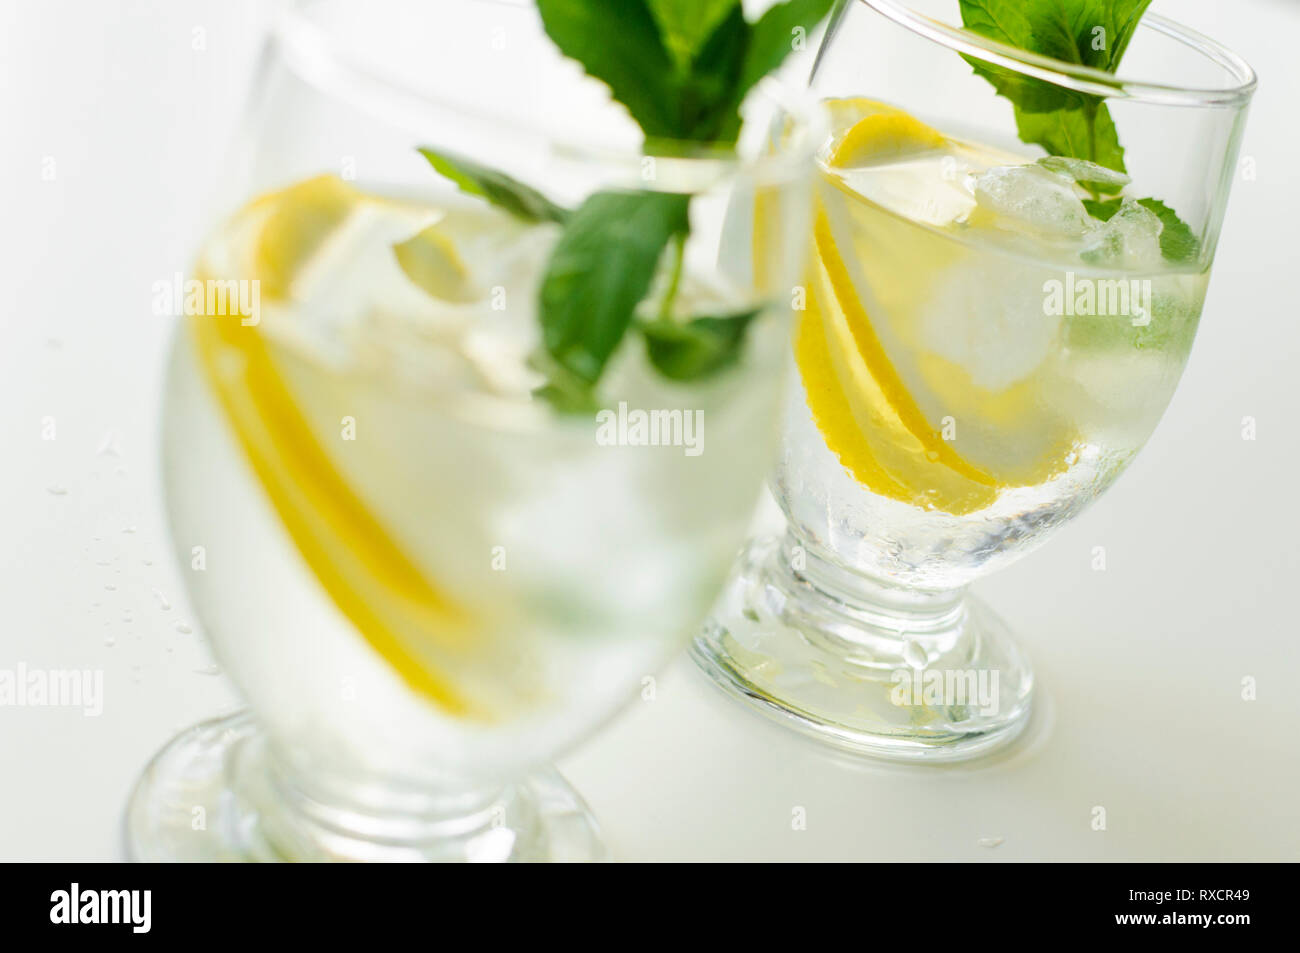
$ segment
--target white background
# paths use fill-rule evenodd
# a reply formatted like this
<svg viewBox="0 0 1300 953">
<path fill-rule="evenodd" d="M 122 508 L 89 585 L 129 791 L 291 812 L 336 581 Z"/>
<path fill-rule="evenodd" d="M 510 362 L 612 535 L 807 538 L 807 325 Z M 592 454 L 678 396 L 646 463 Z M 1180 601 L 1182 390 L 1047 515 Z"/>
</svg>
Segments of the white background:
<svg viewBox="0 0 1300 953">
<path fill-rule="evenodd" d="M 977 587 L 1018 631 L 1038 670 L 1040 709 L 1031 740 L 1007 755 L 965 768 L 897 768 L 844 759 L 731 705 L 683 660 L 660 679 L 655 701 L 639 702 L 561 765 L 596 810 L 618 859 L 1296 859 L 1300 857 L 1297 579 L 1297 274 L 1300 264 L 1300 72 L 1294 53 L 1300 9 L 1284 0 L 1155 0 L 1154 7 L 1230 45 L 1257 68 L 1261 82 L 1243 146 L 1256 178 L 1237 177 L 1198 341 L 1178 395 L 1146 452 L 1104 500 L 1028 559 Z M 117 859 L 121 805 L 146 759 L 179 727 L 238 704 L 232 687 L 215 675 L 165 542 L 156 463 L 161 366 L 170 321 L 151 314 L 151 284 L 187 266 L 252 69 L 264 7 L 248 0 L 1 1 L 0 14 L 0 667 L 103 667 L 108 705 L 98 720 L 62 710 L 0 708 L 0 860 Z M 1107 571 L 1091 569 L 1094 546 L 1106 547 Z M 1258 439 L 1242 440 L 1242 418 L 1256 418 Z M 1257 679 L 1258 700 L 1241 699 L 1245 676 Z M 40 439 L 44 417 L 56 418 L 57 440 Z M 1092 830 L 1093 807 L 1105 807 L 1107 830 Z M 796 808 L 806 812 L 806 830 L 791 829 Z M 97 452 L 108 433 L 121 455 Z M 42 180 L 45 157 L 54 159 L 55 179 Z"/>
</svg>

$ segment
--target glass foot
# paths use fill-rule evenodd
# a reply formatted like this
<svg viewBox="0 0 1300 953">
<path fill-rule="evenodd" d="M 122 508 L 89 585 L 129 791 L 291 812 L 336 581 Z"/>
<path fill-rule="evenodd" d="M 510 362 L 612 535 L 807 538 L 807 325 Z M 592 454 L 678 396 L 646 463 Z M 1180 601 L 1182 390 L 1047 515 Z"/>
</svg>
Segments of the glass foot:
<svg viewBox="0 0 1300 953">
<path fill-rule="evenodd" d="M 151 862 L 200 861 L 546 861 L 575 862 L 607 859 L 596 823 L 582 799 L 555 770 L 547 769 L 497 791 L 438 797 L 406 791 L 396 798 L 371 790 L 364 791 L 365 807 L 356 799 L 313 799 L 283 778 L 250 714 L 241 713 L 200 723 L 172 739 L 150 763 L 130 797 L 126 815 L 126 851 L 131 860 Z"/>
<path fill-rule="evenodd" d="M 997 616 L 962 590 L 934 593 L 894 587 L 848 571 L 790 538 L 752 540 L 740 558 L 739 567 L 691 649 L 696 661 L 719 686 L 776 720 L 838 747 L 893 760 L 951 762 L 981 756 L 1014 740 L 1028 721 L 1033 680 L 1030 666 Z"/>
</svg>

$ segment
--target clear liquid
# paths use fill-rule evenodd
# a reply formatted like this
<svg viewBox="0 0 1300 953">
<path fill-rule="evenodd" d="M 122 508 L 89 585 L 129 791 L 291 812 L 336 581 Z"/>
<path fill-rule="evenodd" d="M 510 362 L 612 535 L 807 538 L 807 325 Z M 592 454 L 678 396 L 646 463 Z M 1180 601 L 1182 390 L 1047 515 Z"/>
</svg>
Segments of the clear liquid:
<svg viewBox="0 0 1300 953">
<path fill-rule="evenodd" d="M 438 209 L 368 198 L 297 269 L 291 296 L 263 302 L 260 324 L 243 328 L 236 318 L 192 317 L 175 341 L 166 400 L 165 469 L 174 536 L 182 564 L 204 563 L 189 574 L 190 590 L 219 657 L 279 746 L 349 776 L 406 777 L 421 784 L 500 777 L 552 757 L 638 691 L 651 692 L 653 674 L 691 633 L 722 583 L 774 454 L 786 326 L 775 313 L 757 321 L 740 365 L 698 386 L 675 385 L 651 373 L 638 347 L 625 347 L 608 373 L 608 393 L 631 408 L 702 414 L 698 454 L 681 445 L 601 445 L 592 416 L 562 418 L 528 395 L 535 382 L 524 358 L 538 340 L 531 302 L 555 229 L 527 230 L 488 210 Z M 482 299 L 438 303 L 410 284 L 393 262 L 391 246 L 429 223 L 445 223 L 485 291 Z M 200 276 L 247 277 L 267 226 L 262 199 L 214 235 L 201 259 Z M 685 307 L 710 307 L 703 285 L 687 280 Z M 510 304 L 502 311 L 490 304 L 499 289 Z"/>
<path fill-rule="evenodd" d="M 1090 235 L 1054 234 L 990 215 L 973 199 L 971 183 L 983 170 L 1025 161 L 994 149 L 953 141 L 945 151 L 845 169 L 822 166 L 817 243 L 808 279 L 810 303 L 795 334 L 803 385 L 788 403 L 783 453 L 776 475 L 776 495 L 807 541 L 904 585 L 950 589 L 1024 553 L 1102 493 L 1151 434 L 1181 375 L 1203 303 L 1208 272 L 1174 268 L 1162 260 L 1099 266 L 1084 255 Z M 1053 281 L 1060 285 L 1060 308 L 1046 296 Z M 1119 292 L 1134 292 L 1126 305 Z"/>
</svg>

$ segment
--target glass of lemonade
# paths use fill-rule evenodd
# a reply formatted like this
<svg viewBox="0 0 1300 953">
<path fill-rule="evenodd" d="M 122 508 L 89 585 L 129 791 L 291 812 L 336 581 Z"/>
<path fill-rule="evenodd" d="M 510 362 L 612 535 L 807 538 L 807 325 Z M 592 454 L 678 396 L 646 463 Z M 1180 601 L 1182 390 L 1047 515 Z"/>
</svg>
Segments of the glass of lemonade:
<svg viewBox="0 0 1300 953">
<path fill-rule="evenodd" d="M 1107 489 L 1145 443 L 1176 389 L 1198 324 L 1254 79 L 1246 63 L 1209 39 L 1154 14 L 1133 25 L 1074 23 L 1087 44 L 1127 43 L 1119 75 L 1022 51 L 956 25 L 959 3 L 850 0 L 836 10 L 811 81 L 832 112 L 832 128 L 820 154 L 806 305 L 798 317 L 793 352 L 800 382 L 790 397 L 773 491 L 787 521 L 786 537 L 754 539 L 693 651 L 719 685 L 789 725 L 846 748 L 894 759 L 957 760 L 991 750 L 1021 732 L 1032 706 L 1032 670 L 998 618 L 965 590 L 970 582 L 1028 553 Z"/>
<path fill-rule="evenodd" d="M 550 44 L 528 5 L 316 2 L 291 11 L 275 28 L 229 168 L 227 211 L 201 248 L 192 281 L 203 301 L 182 319 L 172 350 L 165 401 L 164 462 L 172 534 L 190 592 L 219 662 L 245 696 L 251 712 L 202 724 L 174 739 L 145 772 L 128 809 L 128 847 L 138 859 L 569 860 L 600 858 L 601 842 L 583 802 L 547 764 L 637 694 L 698 625 L 723 584 L 776 451 L 790 330 L 790 291 L 806 252 L 815 156 L 826 130 L 821 107 L 780 102 L 779 86 L 754 94 L 736 152 L 675 147 L 647 157 L 630 118 Z M 575 208 L 598 190 L 688 197 L 691 228 L 676 270 L 657 275 L 644 305 L 659 322 L 695 315 L 749 314 L 742 346 L 717 372 L 682 381 L 659 371 L 641 340 L 624 340 L 598 384 L 599 406 L 579 410 L 542 397 L 538 288 L 561 231 L 557 223 L 526 220 L 459 190 L 416 149 L 450 151 L 530 184 L 558 207 Z M 717 267 L 724 212 L 735 204 L 767 207 L 790 227 L 744 237 L 773 267 L 744 282 Z M 773 153 L 766 138 L 774 119 L 797 130 Z"/>
</svg>

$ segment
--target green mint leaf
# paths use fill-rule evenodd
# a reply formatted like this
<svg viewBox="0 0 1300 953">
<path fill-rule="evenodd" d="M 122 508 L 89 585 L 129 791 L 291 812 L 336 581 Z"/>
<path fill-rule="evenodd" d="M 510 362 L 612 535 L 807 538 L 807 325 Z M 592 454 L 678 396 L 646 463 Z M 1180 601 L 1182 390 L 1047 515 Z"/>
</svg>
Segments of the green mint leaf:
<svg viewBox="0 0 1300 953">
<path fill-rule="evenodd" d="M 624 105 L 649 137 L 679 139 L 680 111 L 678 94 L 674 81 L 675 61 L 661 38 L 659 26 L 646 0 L 538 0 L 538 7 L 545 30 L 563 54 L 578 61 L 589 75 L 608 84 L 615 100 Z"/>
<path fill-rule="evenodd" d="M 1149 0 L 959 0 L 964 25 L 974 32 L 1021 49 L 1070 63 L 1115 72 Z M 1124 173 L 1123 151 L 1106 104 L 1100 98 L 1070 91 L 966 56 L 977 73 L 992 83 L 999 94 L 1012 101 L 1021 140 L 1042 146 L 1051 154 L 1084 159 Z"/>
<path fill-rule="evenodd" d="M 649 7 L 659 29 L 662 40 L 679 68 L 688 68 L 705 41 L 729 14 L 740 5 L 740 0 L 649 0 Z"/>
<path fill-rule="evenodd" d="M 692 61 L 690 71 L 681 85 L 683 118 L 681 138 L 733 144 L 738 136 L 741 124 L 739 109 L 747 95 L 762 78 L 778 68 L 795 49 L 797 41 L 804 41 L 834 4 L 835 0 L 788 0 L 771 7 L 752 25 L 745 21 L 742 8 L 737 4 L 718 25 Z"/>
<path fill-rule="evenodd" d="M 791 53 L 800 27 L 805 37 L 828 12 L 835 0 L 787 0 L 772 7 L 754 24 L 747 23 L 740 0 L 537 0 L 544 27 L 563 53 L 579 62 L 588 74 L 605 82 L 651 140 L 677 140 L 734 144 L 740 128 L 739 107 L 752 87 Z"/>
<path fill-rule="evenodd" d="M 593 413 L 599 409 L 599 401 L 591 384 L 575 375 L 559 364 L 543 349 L 539 349 L 528 358 L 529 366 L 543 374 L 548 382 L 532 391 L 534 396 L 549 403 L 556 409 L 565 413 Z"/>
<path fill-rule="evenodd" d="M 750 323 L 761 312 L 757 309 L 720 317 L 699 317 L 685 323 L 668 320 L 661 320 L 641 324 L 639 328 L 645 339 L 648 357 L 653 366 L 667 378 L 678 381 L 689 381 L 704 378 L 736 363 L 741 352 L 746 331 Z"/>
<path fill-rule="evenodd" d="M 734 143 L 740 129 L 738 86 L 750 40 L 750 25 L 745 21 L 742 8 L 736 4 L 711 33 L 690 65 L 688 72 L 677 80 L 677 95 L 679 106 L 677 138 L 701 142 Z"/>
<path fill-rule="evenodd" d="M 1040 145 L 1051 155 L 1080 158 L 1125 174 L 1124 151 L 1119 142 L 1116 128 L 1104 103 L 1095 103 L 1092 108 L 1065 109 L 1048 112 L 1027 112 L 1016 107 L 1015 116 L 1019 135 L 1023 142 Z"/>
<path fill-rule="evenodd" d="M 536 190 L 519 182 L 506 174 L 486 167 L 467 159 L 423 146 L 419 151 L 438 173 L 451 180 L 462 192 L 484 199 L 526 222 L 554 222 L 563 224 L 570 215 L 569 211 L 552 202 Z"/>
<path fill-rule="evenodd" d="M 647 192 L 599 192 L 592 195 L 574 213 L 552 252 L 541 284 L 539 309 L 545 349 L 560 367 L 588 386 L 594 385 L 631 324 L 637 306 L 648 291 L 664 249 L 672 236 L 688 229 L 688 196 Z"/>
<path fill-rule="evenodd" d="M 1083 64 L 1110 72 L 1115 72 L 1151 0 L 1075 0 L 1067 5 L 1072 8 L 1069 28 L 1075 40 Z M 1058 1 L 1055 5 L 1065 9 Z"/>
<path fill-rule="evenodd" d="M 1163 225 L 1160 240 L 1162 253 L 1166 259 L 1175 262 L 1188 262 L 1196 260 L 1199 253 L 1199 240 L 1190 227 L 1167 205 L 1161 200 L 1153 198 L 1138 199 L 1139 204 L 1144 206 L 1157 215 Z"/>
<path fill-rule="evenodd" d="M 1200 249 L 1199 239 L 1188 225 L 1163 201 L 1153 198 L 1143 198 L 1136 201 L 1155 214 L 1163 224 L 1159 240 L 1163 257 L 1167 260 L 1176 263 L 1194 262 L 1198 256 Z M 1104 200 L 1082 200 L 1090 215 L 1101 221 L 1107 221 L 1117 213 L 1124 200 L 1122 196 Z"/>
</svg>

